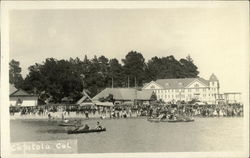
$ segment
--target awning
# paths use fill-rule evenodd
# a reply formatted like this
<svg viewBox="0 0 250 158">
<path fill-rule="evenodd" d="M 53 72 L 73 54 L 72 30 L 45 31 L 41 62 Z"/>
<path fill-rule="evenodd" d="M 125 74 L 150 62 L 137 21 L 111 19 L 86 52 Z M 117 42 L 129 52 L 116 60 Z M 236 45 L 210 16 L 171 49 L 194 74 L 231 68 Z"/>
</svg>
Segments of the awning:
<svg viewBox="0 0 250 158">
<path fill-rule="evenodd" d="M 94 106 L 95 104 L 91 102 L 84 102 L 79 104 L 81 106 Z"/>
<path fill-rule="evenodd" d="M 103 102 L 95 101 L 97 102 L 93 102 L 98 106 L 104 106 L 109 107 L 113 107 L 115 105 L 111 102 Z"/>
</svg>

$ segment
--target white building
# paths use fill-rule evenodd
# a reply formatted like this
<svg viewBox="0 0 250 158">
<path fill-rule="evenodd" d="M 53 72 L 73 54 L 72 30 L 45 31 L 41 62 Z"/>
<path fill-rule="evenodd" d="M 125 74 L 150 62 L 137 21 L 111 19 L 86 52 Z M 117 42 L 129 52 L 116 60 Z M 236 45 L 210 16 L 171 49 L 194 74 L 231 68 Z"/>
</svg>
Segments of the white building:
<svg viewBox="0 0 250 158">
<path fill-rule="evenodd" d="M 153 90 L 157 96 L 157 99 L 160 100 L 160 99 L 166 102 L 186 101 L 190 101 L 193 99 L 197 99 L 204 102 L 211 103 L 215 103 L 216 101 L 216 95 L 219 94 L 219 81 L 213 73 L 208 80 L 206 80 L 202 78 L 193 78 L 171 79 L 159 79 L 155 81 L 152 81 L 144 86 L 143 89 L 147 90 L 148 89 Z"/>
<path fill-rule="evenodd" d="M 12 85 L 10 85 L 9 94 L 10 106 L 37 106 L 38 101 L 38 97 L 34 95 L 30 94 L 29 94 L 23 90 L 19 89 L 17 89 Z"/>
</svg>

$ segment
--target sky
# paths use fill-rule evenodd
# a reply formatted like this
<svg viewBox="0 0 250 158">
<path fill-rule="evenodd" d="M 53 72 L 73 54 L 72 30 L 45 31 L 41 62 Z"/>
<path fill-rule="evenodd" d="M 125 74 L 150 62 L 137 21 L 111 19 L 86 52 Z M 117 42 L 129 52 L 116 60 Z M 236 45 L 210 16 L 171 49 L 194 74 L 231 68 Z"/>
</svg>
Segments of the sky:
<svg viewBox="0 0 250 158">
<path fill-rule="evenodd" d="M 227 4 L 214 8 L 209 7 L 189 8 L 182 8 L 130 9 L 69 9 L 65 10 L 61 9 L 27 10 L 14 10 L 10 11 L 9 36 L 10 59 L 18 60 L 22 69 L 22 75 L 25 77 L 28 73 L 28 67 L 36 63 L 41 63 L 47 58 L 66 59 L 78 57 L 82 60 L 86 54 L 90 59 L 95 55 L 99 56 L 103 55 L 109 58 L 123 59 L 129 51 L 134 50 L 142 53 L 146 61 L 155 56 L 162 57 L 172 55 L 177 59 L 184 58 L 189 54 L 193 59 L 200 73 L 199 76 L 208 79 L 213 72 L 220 80 L 221 92 L 245 92 L 247 84 L 249 60 L 249 34 L 248 7 L 243 4 L 231 5 Z"/>
</svg>

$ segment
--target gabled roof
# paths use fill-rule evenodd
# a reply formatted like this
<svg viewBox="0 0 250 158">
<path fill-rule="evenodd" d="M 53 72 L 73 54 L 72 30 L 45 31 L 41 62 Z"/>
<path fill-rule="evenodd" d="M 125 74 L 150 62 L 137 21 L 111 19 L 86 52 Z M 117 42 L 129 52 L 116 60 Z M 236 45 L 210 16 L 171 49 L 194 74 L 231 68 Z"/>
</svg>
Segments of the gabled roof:
<svg viewBox="0 0 250 158">
<path fill-rule="evenodd" d="M 23 90 L 20 89 L 18 90 L 14 93 L 12 95 L 24 96 L 28 95 L 26 96 L 30 96 L 31 95 Z"/>
<path fill-rule="evenodd" d="M 25 91 L 21 89 L 17 89 L 13 86 L 15 85 L 10 84 L 9 87 L 10 85 L 9 89 L 10 87 L 9 92 L 10 90 L 9 96 L 12 97 L 37 97 L 37 96 L 30 94 Z"/>
<path fill-rule="evenodd" d="M 143 88 L 145 88 L 152 83 L 153 83 L 162 88 L 163 88 L 165 87 L 161 87 L 163 86 L 159 84 L 154 81 L 152 81 L 143 85 Z"/>
<path fill-rule="evenodd" d="M 83 96 L 80 100 L 77 101 L 77 104 L 80 104 L 88 102 L 92 102 L 92 100 L 88 94 L 84 91 L 82 92 Z"/>
<path fill-rule="evenodd" d="M 114 99 L 117 100 L 133 100 L 137 98 L 137 99 L 146 100 L 150 100 L 151 97 L 153 92 L 148 90 L 138 91 L 137 89 L 133 88 L 106 88 L 98 94 L 93 98 L 91 99 L 95 101 L 100 99 L 101 98 L 105 98 L 109 96 L 109 94 L 112 94 Z"/>
<path fill-rule="evenodd" d="M 152 96 L 153 92 L 153 90 L 144 90 L 142 91 L 138 91 L 137 94 L 137 99 L 140 100 L 150 100 Z"/>
<path fill-rule="evenodd" d="M 107 88 L 105 89 L 98 94 L 93 98 L 91 99 L 94 100 L 99 100 L 101 98 L 105 98 L 109 96 L 109 94 L 112 94 L 114 99 L 117 100 L 133 100 L 134 98 L 135 93 L 135 89 L 129 88 Z"/>
<path fill-rule="evenodd" d="M 209 86 L 208 81 L 202 78 L 182 78 L 178 79 L 159 79 L 155 81 L 157 83 L 163 87 L 167 89 L 171 89 L 184 88 L 194 81 L 197 80 L 198 80 L 204 84 L 208 86 Z"/>
<path fill-rule="evenodd" d="M 9 84 L 9 95 L 10 95 L 17 91 L 17 90 L 14 86 L 13 84 Z"/>
</svg>

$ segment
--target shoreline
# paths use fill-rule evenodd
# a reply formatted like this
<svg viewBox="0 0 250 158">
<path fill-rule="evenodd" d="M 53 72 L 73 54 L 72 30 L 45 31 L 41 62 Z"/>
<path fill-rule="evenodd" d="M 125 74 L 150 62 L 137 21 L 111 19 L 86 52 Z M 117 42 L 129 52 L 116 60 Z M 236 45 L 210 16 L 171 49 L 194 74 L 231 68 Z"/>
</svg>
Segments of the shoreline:
<svg viewBox="0 0 250 158">
<path fill-rule="evenodd" d="M 139 116 L 131 117 L 121 118 L 123 117 L 118 118 L 114 118 L 106 117 L 107 118 L 93 117 L 88 118 L 84 117 L 79 116 L 75 117 L 64 117 L 70 120 L 78 119 L 85 120 L 116 120 L 133 119 L 144 119 L 148 117 L 146 116 Z M 35 116 L 29 117 L 24 116 L 21 116 L 17 117 L 10 117 L 10 120 L 39 120 L 56 121 L 61 121 L 62 119 L 63 118 L 58 118 L 48 119 L 48 117 Z M 194 118 L 244 118 L 244 116 L 233 116 L 235 117 L 229 116 L 211 116 L 207 117 L 199 116 L 191 116 Z"/>
</svg>

